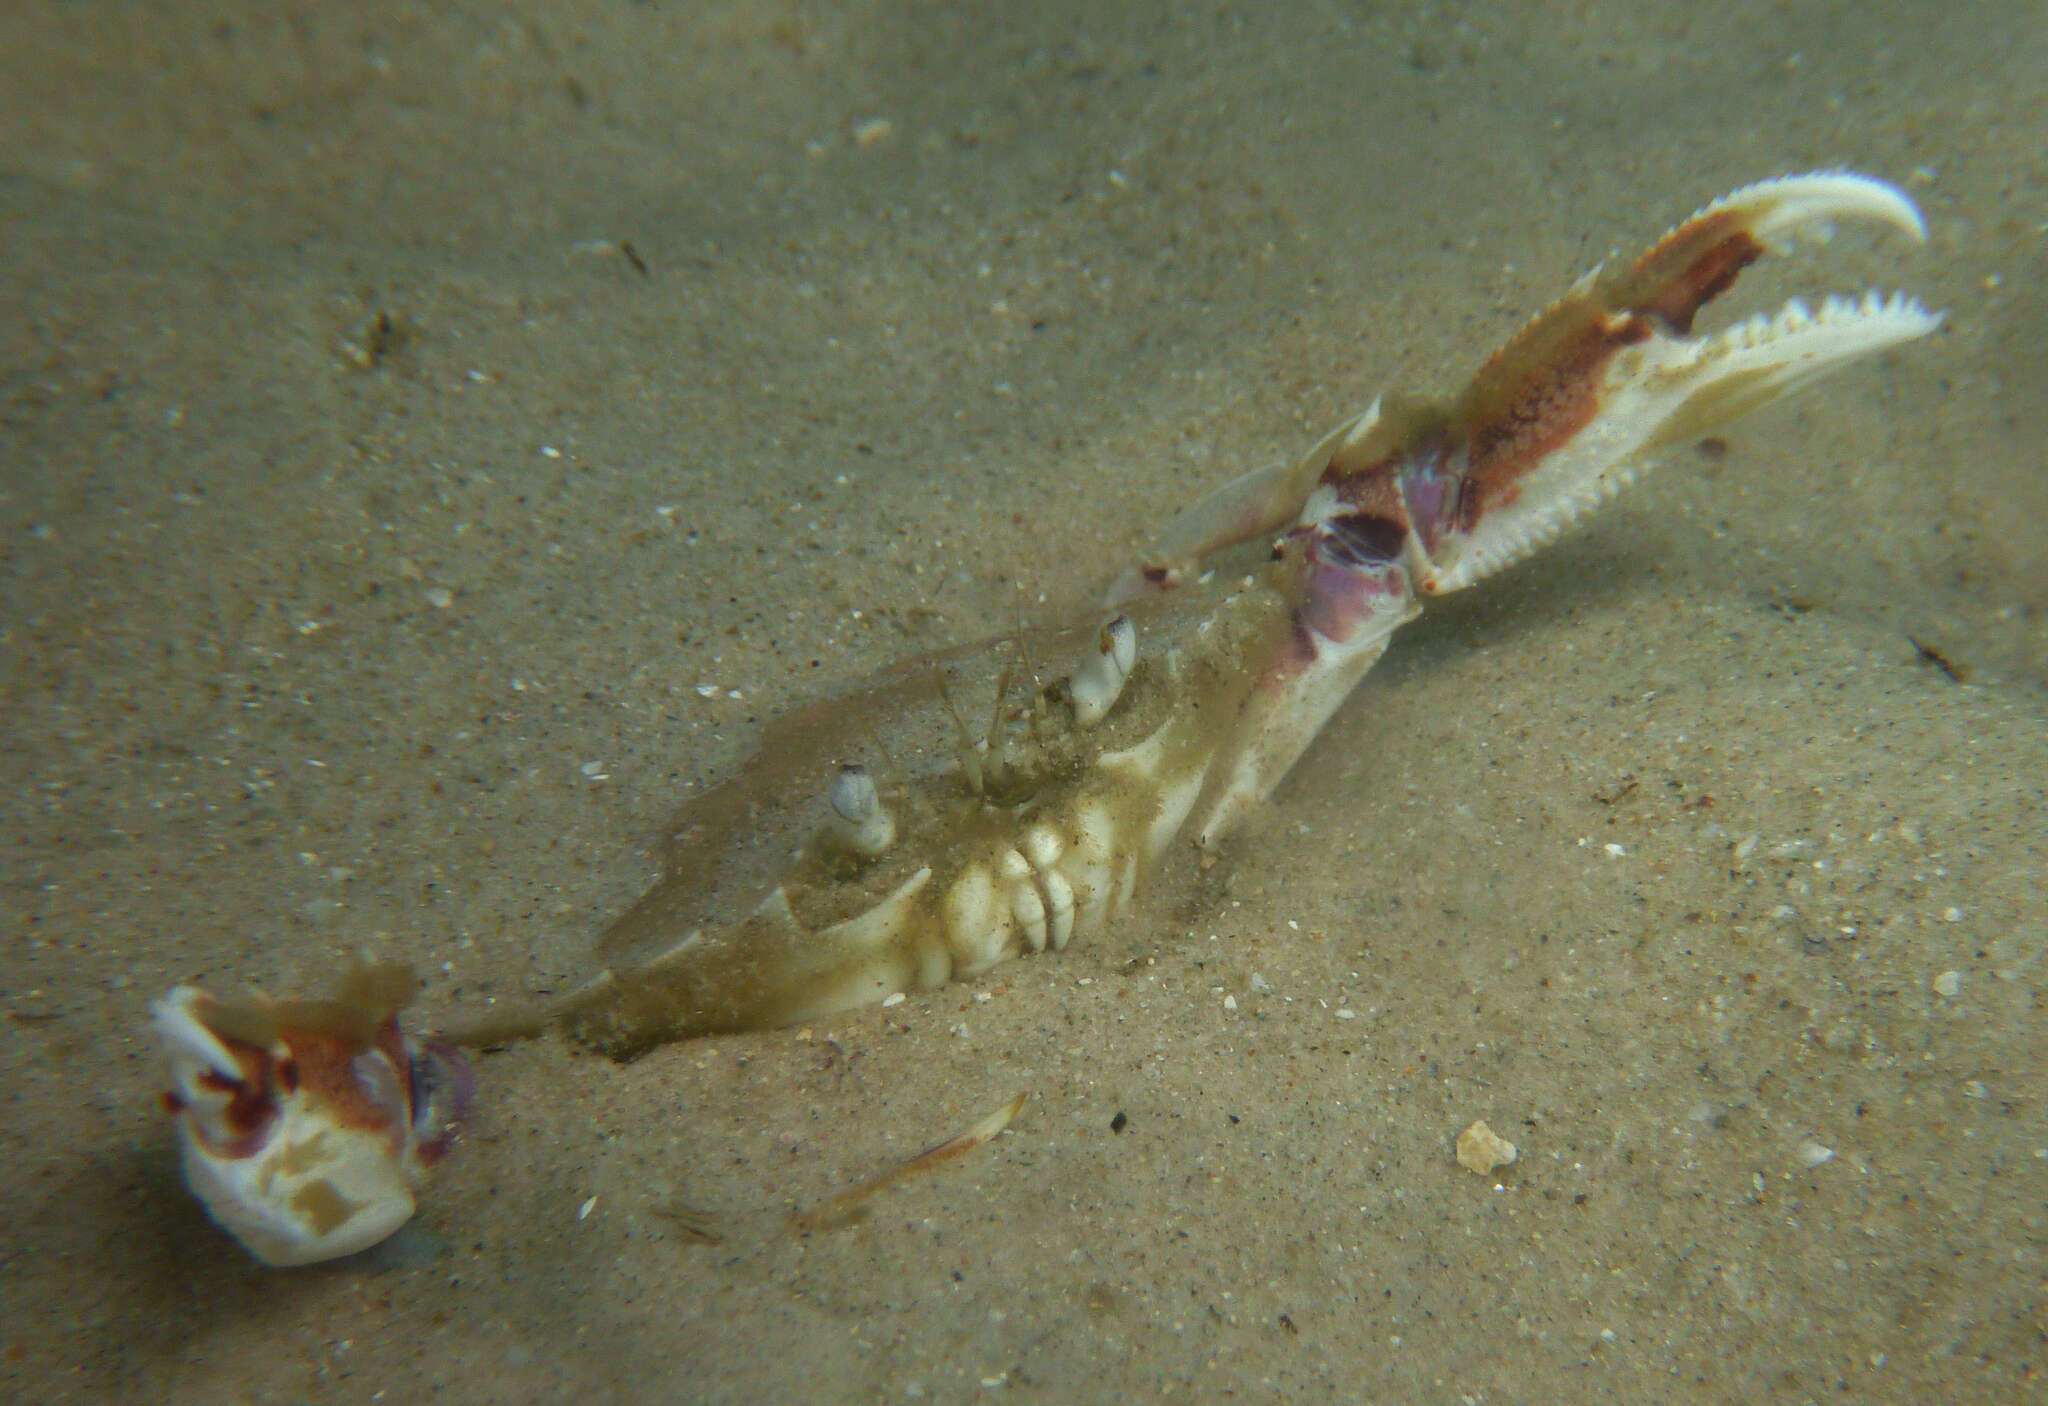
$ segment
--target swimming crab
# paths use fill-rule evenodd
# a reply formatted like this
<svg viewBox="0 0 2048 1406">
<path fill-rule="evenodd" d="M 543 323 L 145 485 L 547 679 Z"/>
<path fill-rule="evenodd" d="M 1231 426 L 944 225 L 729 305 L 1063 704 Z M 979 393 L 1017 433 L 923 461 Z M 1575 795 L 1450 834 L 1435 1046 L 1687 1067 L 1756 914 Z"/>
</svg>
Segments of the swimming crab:
<svg viewBox="0 0 2048 1406">
<path fill-rule="evenodd" d="M 1146 877 L 1178 842 L 1212 849 L 1267 797 L 1425 599 L 1473 585 L 1536 552 L 1671 451 L 1845 364 L 1929 334 L 1941 319 L 1904 295 L 1800 301 L 1709 334 L 1694 332 L 1698 314 L 1764 252 L 1856 219 L 1926 239 L 1921 213 L 1895 186 L 1850 172 L 1827 172 L 1756 182 L 1706 206 L 1629 264 L 1597 268 L 1531 321 L 1447 401 L 1383 395 L 1297 459 L 1230 482 L 1167 526 L 1154 556 L 1119 577 L 1090 618 L 902 664 L 851 694 L 782 719 L 748 767 L 683 812 L 662 878 L 601 940 L 609 965 L 584 985 L 530 1008 L 490 1010 L 452 1039 L 487 1044 L 555 1028 L 619 1058 L 678 1037 L 813 1019 L 982 972 L 1019 954 L 1061 949 L 1129 911 Z M 364 1235 L 277 1245 L 261 1238 L 290 1182 L 213 1176 L 212 1102 L 251 1107 L 281 1096 L 277 1080 L 259 1087 L 197 993 L 175 993 L 158 1017 L 180 1078 L 179 1109 L 193 1188 L 223 1224 L 272 1262 L 297 1262 L 362 1247 Z M 410 1169 L 426 1145 L 417 1136 L 355 1142 L 349 1155 Z"/>
</svg>

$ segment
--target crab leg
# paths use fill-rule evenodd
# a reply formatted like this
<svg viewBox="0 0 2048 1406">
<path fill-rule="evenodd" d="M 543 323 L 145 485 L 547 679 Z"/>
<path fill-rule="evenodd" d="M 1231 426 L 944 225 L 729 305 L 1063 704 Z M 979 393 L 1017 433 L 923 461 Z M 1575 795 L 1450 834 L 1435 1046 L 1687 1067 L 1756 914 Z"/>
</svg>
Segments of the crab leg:
<svg viewBox="0 0 2048 1406">
<path fill-rule="evenodd" d="M 1850 218 L 1881 222 L 1923 241 L 1926 227 L 1912 201 L 1888 184 L 1844 172 L 1757 182 L 1703 208 L 1624 270 L 1591 272 L 1487 362 L 1460 396 L 1447 405 L 1381 402 L 1325 440 L 1289 476 L 1307 498 L 1280 549 L 1291 575 L 1295 632 L 1251 696 L 1231 759 L 1199 812 L 1197 842 L 1209 846 L 1270 792 L 1415 608 L 1414 597 L 1459 590 L 1528 556 L 1642 473 L 1663 453 L 1854 360 L 1929 333 L 1940 319 L 1905 297 L 1828 298 L 1816 313 L 1797 301 L 1713 335 L 1691 336 L 1697 313 L 1767 249 Z M 1225 511 L 1206 520 L 1257 528 L 1257 514 Z M 1230 505 L 1257 500 L 1241 486 L 1232 486 Z"/>
</svg>

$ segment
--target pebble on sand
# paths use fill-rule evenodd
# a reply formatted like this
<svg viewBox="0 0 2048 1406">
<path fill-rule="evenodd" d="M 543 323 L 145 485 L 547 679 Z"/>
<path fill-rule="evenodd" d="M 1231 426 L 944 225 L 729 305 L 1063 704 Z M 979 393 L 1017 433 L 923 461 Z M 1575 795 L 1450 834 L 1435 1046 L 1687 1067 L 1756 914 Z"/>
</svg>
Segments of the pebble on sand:
<svg viewBox="0 0 2048 1406">
<path fill-rule="evenodd" d="M 1489 1176 L 1496 1168 L 1514 1163 L 1518 1154 L 1514 1145 L 1493 1132 L 1483 1120 L 1472 1122 L 1456 1139 L 1456 1157 L 1459 1165 L 1476 1174 Z"/>
</svg>

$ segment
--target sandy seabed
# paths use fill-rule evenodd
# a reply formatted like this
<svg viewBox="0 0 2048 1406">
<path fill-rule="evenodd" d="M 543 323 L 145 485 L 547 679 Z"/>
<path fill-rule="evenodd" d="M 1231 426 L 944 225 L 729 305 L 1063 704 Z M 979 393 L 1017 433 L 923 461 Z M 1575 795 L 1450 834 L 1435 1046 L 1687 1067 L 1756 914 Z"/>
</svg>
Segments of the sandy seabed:
<svg viewBox="0 0 2048 1406">
<path fill-rule="evenodd" d="M 2018 1401 L 2048 1368 L 2042 790 L 2048 781 L 2048 329 L 2048 18 L 2039 4 L 1383 5 L 623 4 L 22 4 L 0 12 L 0 687 L 4 687 L 0 1391 L 17 1402 L 1266 1401 Z M 1384 386 L 1446 390 L 1581 271 L 1751 178 L 1844 164 L 1906 185 L 1930 218 L 1924 250 L 1855 233 L 1745 279 L 1736 314 L 1803 292 L 1905 287 L 1949 314 L 1942 332 L 1735 427 L 1715 455 L 1685 455 L 1567 543 L 1411 626 L 1248 836 L 1108 939 L 811 1029 L 697 1040 L 620 1067 L 550 1039 L 484 1057 L 478 1115 L 411 1226 L 366 1256 L 288 1274 L 263 1270 L 211 1227 L 180 1187 L 145 1005 L 174 982 L 311 991 L 360 948 L 417 965 L 423 1025 L 587 973 L 594 936 L 649 883 L 666 818 L 741 760 L 766 719 L 891 661 L 1078 606 L 1177 508 L 1237 469 L 1294 452 Z M 1032 1098 L 1009 1132 L 970 1158 L 881 1194 L 859 1225 L 793 1235 L 786 1220 L 1021 1093 Z M 1459 1168 L 1452 1139 L 1480 1117 L 1521 1149 L 1492 1179 Z"/>
</svg>

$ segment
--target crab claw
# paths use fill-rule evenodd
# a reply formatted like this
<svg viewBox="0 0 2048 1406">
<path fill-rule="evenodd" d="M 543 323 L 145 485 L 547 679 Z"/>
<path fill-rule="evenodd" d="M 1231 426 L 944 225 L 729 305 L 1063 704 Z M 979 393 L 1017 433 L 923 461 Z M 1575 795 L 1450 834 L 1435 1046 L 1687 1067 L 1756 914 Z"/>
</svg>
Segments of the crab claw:
<svg viewBox="0 0 2048 1406">
<path fill-rule="evenodd" d="M 414 1183 L 451 1145 L 474 1091 L 467 1060 L 444 1043 L 418 1044 L 400 1030 L 395 1014 L 414 989 L 411 973 L 403 967 L 363 965 L 350 972 L 336 996 L 326 1000 L 276 1000 L 258 995 L 223 1001 L 193 987 L 179 986 L 152 1006 L 153 1024 L 167 1058 L 171 1085 L 163 1105 L 177 1117 L 185 1179 L 210 1216 L 264 1263 L 275 1266 L 303 1265 L 354 1253 L 386 1239 L 414 1213 Z"/>
<path fill-rule="evenodd" d="M 1826 237 L 1837 220 L 1873 220 L 1924 242 L 1926 227 L 1913 202 L 1895 187 L 1867 177 L 1838 172 L 1786 177 L 1752 184 L 1706 206 L 1624 270 L 1595 270 L 1489 360 L 1435 429 L 1442 453 L 1407 463 L 1399 473 L 1408 522 L 1414 529 L 1409 566 L 1416 585 L 1426 595 L 1459 590 L 1529 555 L 1639 475 L 1656 457 L 1853 360 L 1932 332 L 1941 319 L 1905 296 L 1828 297 L 1816 311 L 1797 300 L 1709 336 L 1691 336 L 1696 315 L 1763 253 L 1802 234 Z M 1333 459 L 1322 480 L 1345 477 Z"/>
<path fill-rule="evenodd" d="M 1706 337 L 1691 334 L 1698 312 L 1769 248 L 1802 233 L 1825 234 L 1836 219 L 1871 219 L 1924 241 L 1925 225 L 1909 198 L 1889 184 L 1844 172 L 1760 181 L 1704 207 L 1625 269 L 1593 271 L 1486 362 L 1462 393 L 1446 404 L 1388 395 L 1337 428 L 1293 467 L 1248 475 L 1182 516 L 1166 535 L 1167 550 L 1195 556 L 1276 525 L 1280 506 L 1303 505 L 1278 550 L 1294 616 L 1294 633 L 1264 672 L 1202 804 L 1196 842 L 1208 846 L 1268 794 L 1426 596 L 1461 589 L 1529 555 L 1643 472 L 1660 454 L 1855 359 L 1931 332 L 1941 319 L 1902 295 L 1827 299 L 1816 313 L 1799 301 Z"/>
</svg>

